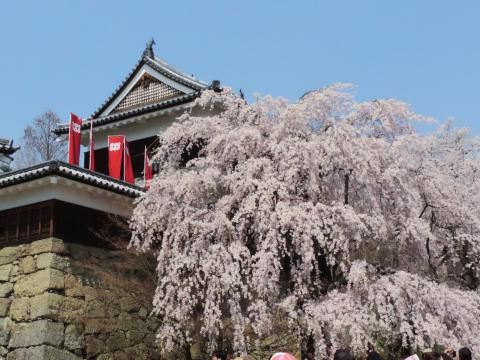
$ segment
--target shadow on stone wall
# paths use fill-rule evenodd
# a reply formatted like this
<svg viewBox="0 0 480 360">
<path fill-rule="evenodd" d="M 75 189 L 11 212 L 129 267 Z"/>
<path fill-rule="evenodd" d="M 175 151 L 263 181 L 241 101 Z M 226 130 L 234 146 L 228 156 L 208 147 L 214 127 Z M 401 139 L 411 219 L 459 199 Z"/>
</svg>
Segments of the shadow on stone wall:
<svg viewBox="0 0 480 360">
<path fill-rule="evenodd" d="M 153 263 L 144 256 L 127 251 L 115 251 L 66 243 L 59 239 L 49 238 L 28 244 L 0 249 L 0 356 L 8 360 L 47 359 L 159 359 L 159 350 L 154 343 L 158 321 L 150 314 L 155 283 Z"/>
</svg>

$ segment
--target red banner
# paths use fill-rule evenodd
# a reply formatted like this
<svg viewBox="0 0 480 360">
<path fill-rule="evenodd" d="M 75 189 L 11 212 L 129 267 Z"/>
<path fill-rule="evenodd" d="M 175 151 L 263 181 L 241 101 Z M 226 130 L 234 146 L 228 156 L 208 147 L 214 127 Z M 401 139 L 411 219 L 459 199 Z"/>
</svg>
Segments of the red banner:
<svg viewBox="0 0 480 360">
<path fill-rule="evenodd" d="M 76 114 L 71 113 L 70 116 L 69 139 L 68 146 L 68 160 L 69 164 L 79 165 L 80 155 L 81 133 L 82 119 L 75 115 Z"/>
<path fill-rule="evenodd" d="M 152 166 L 147 152 L 147 148 L 145 146 L 144 163 L 144 180 L 145 186 L 148 190 L 150 188 L 150 184 L 153 177 L 153 175 Z"/>
<path fill-rule="evenodd" d="M 120 180 L 122 164 L 122 159 L 124 148 L 125 136 L 121 135 L 116 136 L 108 136 L 108 157 L 109 175 L 114 178 Z"/>
<path fill-rule="evenodd" d="M 129 150 L 128 142 L 125 139 L 124 150 L 124 181 L 128 182 L 129 183 L 134 184 L 135 180 L 134 179 L 134 175 L 132 166 L 131 157 Z"/>
<path fill-rule="evenodd" d="M 95 156 L 94 151 L 93 132 L 93 120 L 90 120 L 91 125 L 90 128 L 90 136 L 89 155 L 89 170 L 94 171 L 95 171 Z"/>
</svg>

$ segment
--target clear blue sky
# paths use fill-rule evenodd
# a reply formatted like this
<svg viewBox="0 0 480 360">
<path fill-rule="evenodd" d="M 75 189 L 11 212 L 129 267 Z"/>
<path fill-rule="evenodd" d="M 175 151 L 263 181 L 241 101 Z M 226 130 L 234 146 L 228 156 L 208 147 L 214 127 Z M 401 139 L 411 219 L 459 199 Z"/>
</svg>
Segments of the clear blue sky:
<svg viewBox="0 0 480 360">
<path fill-rule="evenodd" d="M 241 87 L 249 97 L 255 92 L 283 96 L 293 100 L 308 90 L 336 82 L 349 82 L 357 85 L 357 96 L 361 99 L 395 97 L 409 102 L 418 112 L 434 116 L 441 121 L 453 115 L 457 125 L 471 127 L 478 135 L 480 114 L 480 1 L 405 0 L 399 1 L 372 0 L 326 1 L 320 0 L 304 1 L 260 0 L 112 1 L 74 0 L 52 1 L 18 1 L 3 2 L 0 12 L 0 136 L 19 138 L 25 126 L 36 116 L 48 109 L 55 110 L 65 121 L 70 110 L 86 117 L 104 101 L 132 68 L 143 50 L 147 40 L 154 36 L 157 43 L 156 54 L 169 63 L 206 81 L 217 79 L 237 90 Z"/>
</svg>

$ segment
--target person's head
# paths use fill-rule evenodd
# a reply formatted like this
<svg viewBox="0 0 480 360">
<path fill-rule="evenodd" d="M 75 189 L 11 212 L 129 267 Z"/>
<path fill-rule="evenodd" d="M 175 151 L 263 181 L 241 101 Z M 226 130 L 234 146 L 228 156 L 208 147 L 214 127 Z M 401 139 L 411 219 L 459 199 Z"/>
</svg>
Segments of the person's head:
<svg viewBox="0 0 480 360">
<path fill-rule="evenodd" d="M 222 357 L 220 352 L 214 352 L 212 355 L 211 360 L 222 360 Z"/>
<path fill-rule="evenodd" d="M 472 360 L 472 354 L 469 348 L 465 347 L 464 347 L 460 349 L 458 353 L 459 359 L 460 360 Z"/>
<path fill-rule="evenodd" d="M 442 360 L 453 360 L 454 358 L 447 353 L 443 353 L 441 354 Z"/>
<path fill-rule="evenodd" d="M 351 353 L 348 350 L 344 349 L 340 349 L 336 351 L 334 355 L 334 360 L 353 360 L 352 357 Z"/>
<path fill-rule="evenodd" d="M 434 360 L 433 354 L 433 350 L 429 348 L 430 349 L 426 349 L 422 352 L 422 356 L 423 360 Z"/>
<path fill-rule="evenodd" d="M 371 351 L 368 353 L 367 360 L 384 360 L 380 354 L 375 351 Z"/>
</svg>

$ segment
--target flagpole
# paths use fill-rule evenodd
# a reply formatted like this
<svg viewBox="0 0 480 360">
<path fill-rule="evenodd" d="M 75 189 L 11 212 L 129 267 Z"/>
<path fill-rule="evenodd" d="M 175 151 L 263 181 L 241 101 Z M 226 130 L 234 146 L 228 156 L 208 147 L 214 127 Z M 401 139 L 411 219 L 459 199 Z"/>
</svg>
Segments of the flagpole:
<svg viewBox="0 0 480 360">
<path fill-rule="evenodd" d="M 89 170 L 92 170 L 92 149 L 93 131 L 93 123 L 91 119 L 90 122 L 90 144 L 89 149 L 90 147 L 89 156 Z"/>
<path fill-rule="evenodd" d="M 124 135 L 123 140 L 123 151 L 124 149 L 123 156 L 123 166 L 124 176 L 123 180 L 125 183 L 126 179 L 126 140 L 125 142 L 126 138 Z"/>
<path fill-rule="evenodd" d="M 72 121 L 72 113 L 70 112 L 69 128 L 68 143 L 68 150 L 67 155 L 68 157 L 67 162 L 70 163 L 70 145 L 71 139 Z"/>
</svg>

